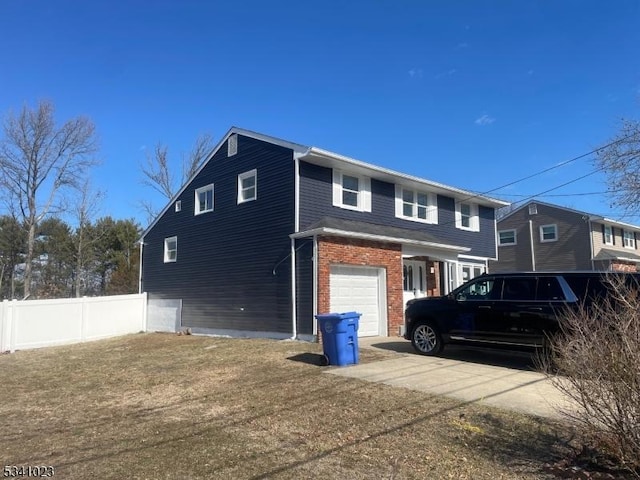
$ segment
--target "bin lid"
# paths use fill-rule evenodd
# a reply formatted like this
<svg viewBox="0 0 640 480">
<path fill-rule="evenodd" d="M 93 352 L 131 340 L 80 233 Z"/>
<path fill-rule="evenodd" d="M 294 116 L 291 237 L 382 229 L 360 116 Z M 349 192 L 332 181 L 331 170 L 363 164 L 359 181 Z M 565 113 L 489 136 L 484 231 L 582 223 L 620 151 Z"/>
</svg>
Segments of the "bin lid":
<svg viewBox="0 0 640 480">
<path fill-rule="evenodd" d="M 362 314 L 354 311 L 350 312 L 346 312 L 340 313 L 335 312 L 319 314 L 315 315 L 316 319 L 321 320 L 329 320 L 333 319 L 335 320 L 339 319 L 340 320 L 354 318 L 359 318 Z"/>
</svg>

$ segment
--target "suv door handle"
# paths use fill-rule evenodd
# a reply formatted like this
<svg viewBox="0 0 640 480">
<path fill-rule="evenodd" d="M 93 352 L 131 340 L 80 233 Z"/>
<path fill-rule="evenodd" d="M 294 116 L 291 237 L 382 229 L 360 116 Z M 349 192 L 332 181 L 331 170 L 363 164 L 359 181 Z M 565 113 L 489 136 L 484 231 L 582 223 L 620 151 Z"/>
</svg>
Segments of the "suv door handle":
<svg viewBox="0 0 640 480">
<path fill-rule="evenodd" d="M 542 311 L 542 307 L 530 307 L 529 310 L 532 311 Z"/>
<path fill-rule="evenodd" d="M 489 305 L 481 305 L 477 307 L 480 309 L 489 309 L 492 307 Z"/>
</svg>

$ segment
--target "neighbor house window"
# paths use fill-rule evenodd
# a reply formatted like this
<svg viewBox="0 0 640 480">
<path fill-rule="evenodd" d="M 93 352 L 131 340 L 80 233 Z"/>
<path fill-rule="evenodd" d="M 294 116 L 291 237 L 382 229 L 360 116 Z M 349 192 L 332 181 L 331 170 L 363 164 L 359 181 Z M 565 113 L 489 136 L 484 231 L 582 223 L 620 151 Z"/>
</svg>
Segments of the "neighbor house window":
<svg viewBox="0 0 640 480">
<path fill-rule="evenodd" d="M 179 200 L 175 202 L 175 212 L 180 212 L 181 210 L 181 201 Z"/>
<path fill-rule="evenodd" d="M 370 178 L 334 170 L 333 173 L 333 205 L 347 209 L 371 212 L 371 183 Z"/>
<path fill-rule="evenodd" d="M 165 238 L 164 243 L 164 263 L 176 262 L 177 258 L 177 236 L 172 236 L 174 237 Z"/>
<path fill-rule="evenodd" d="M 238 176 L 238 193 L 237 202 L 238 204 L 254 200 L 256 200 L 257 196 L 257 170 L 255 169 L 248 172 L 243 173 Z"/>
<path fill-rule="evenodd" d="M 195 190 L 195 215 L 213 211 L 214 207 L 214 185 L 212 184 L 204 187 L 199 188 Z"/>
<path fill-rule="evenodd" d="M 516 230 L 512 229 L 513 230 L 504 230 L 498 232 L 498 245 L 501 246 L 512 245 L 516 245 Z"/>
<path fill-rule="evenodd" d="M 623 230 L 623 237 L 624 247 L 627 248 L 635 249 L 635 233 L 631 231 Z"/>
<path fill-rule="evenodd" d="M 540 242 L 551 242 L 556 241 L 558 237 L 557 232 L 557 225 L 553 224 L 554 225 L 544 225 L 540 226 Z"/>
<path fill-rule="evenodd" d="M 611 226 L 609 225 L 603 225 L 603 231 L 604 243 L 607 245 L 613 245 L 613 230 Z"/>
<path fill-rule="evenodd" d="M 408 219 L 428 223 L 438 223 L 437 194 L 404 188 L 396 185 L 396 217 Z"/>
<path fill-rule="evenodd" d="M 456 228 L 474 231 L 479 231 L 478 205 L 470 203 L 456 203 Z"/>
</svg>

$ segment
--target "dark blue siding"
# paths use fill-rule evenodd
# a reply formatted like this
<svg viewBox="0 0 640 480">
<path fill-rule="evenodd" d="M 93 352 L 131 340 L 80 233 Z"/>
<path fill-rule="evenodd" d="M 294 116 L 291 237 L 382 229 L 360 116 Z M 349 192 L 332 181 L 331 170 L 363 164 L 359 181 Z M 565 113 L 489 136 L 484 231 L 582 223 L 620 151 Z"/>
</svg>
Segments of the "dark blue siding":
<svg viewBox="0 0 640 480">
<path fill-rule="evenodd" d="M 313 240 L 309 239 L 296 240 L 296 282 L 297 308 L 296 312 L 297 318 L 297 328 L 299 334 L 312 334 L 313 324 Z"/>
<path fill-rule="evenodd" d="M 330 216 L 343 219 L 363 221 L 372 223 L 422 231 L 437 236 L 443 243 L 472 248 L 468 255 L 493 258 L 495 254 L 494 208 L 479 206 L 480 232 L 471 232 L 455 228 L 455 203 L 454 198 L 438 195 L 438 225 L 426 224 L 395 217 L 395 185 L 387 182 L 371 179 L 372 197 L 372 212 L 359 212 L 332 206 L 332 169 L 301 162 L 300 167 L 301 176 L 300 191 L 300 227 L 302 231 L 324 216 Z"/>
<path fill-rule="evenodd" d="M 153 298 L 179 298 L 183 300 L 182 325 L 193 327 L 291 333 L 291 266 L 289 234 L 294 231 L 294 170 L 291 150 L 275 145 L 238 135 L 238 154 L 227 158 L 227 148 L 224 144 L 178 198 L 182 203 L 182 212 L 174 212 L 173 204 L 145 236 L 143 254 L 143 289 Z M 237 175 L 257 168 L 257 200 L 237 205 Z M 194 190 L 211 183 L 215 184 L 214 211 L 194 216 Z M 164 238 L 176 235 L 178 240 L 177 263 L 163 263 Z"/>
</svg>

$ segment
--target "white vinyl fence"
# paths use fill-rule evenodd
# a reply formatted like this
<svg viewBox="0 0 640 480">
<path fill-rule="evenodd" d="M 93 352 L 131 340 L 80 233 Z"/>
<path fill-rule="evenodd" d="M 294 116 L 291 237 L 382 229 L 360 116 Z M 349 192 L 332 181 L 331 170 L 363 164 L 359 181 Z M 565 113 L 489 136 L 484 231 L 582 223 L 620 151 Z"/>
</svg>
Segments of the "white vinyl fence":
<svg viewBox="0 0 640 480">
<path fill-rule="evenodd" d="M 96 340 L 114 336 L 146 331 L 147 293 L 89 298 L 16 301 L 3 301 L 0 310 L 0 352 L 28 349 Z"/>
</svg>

